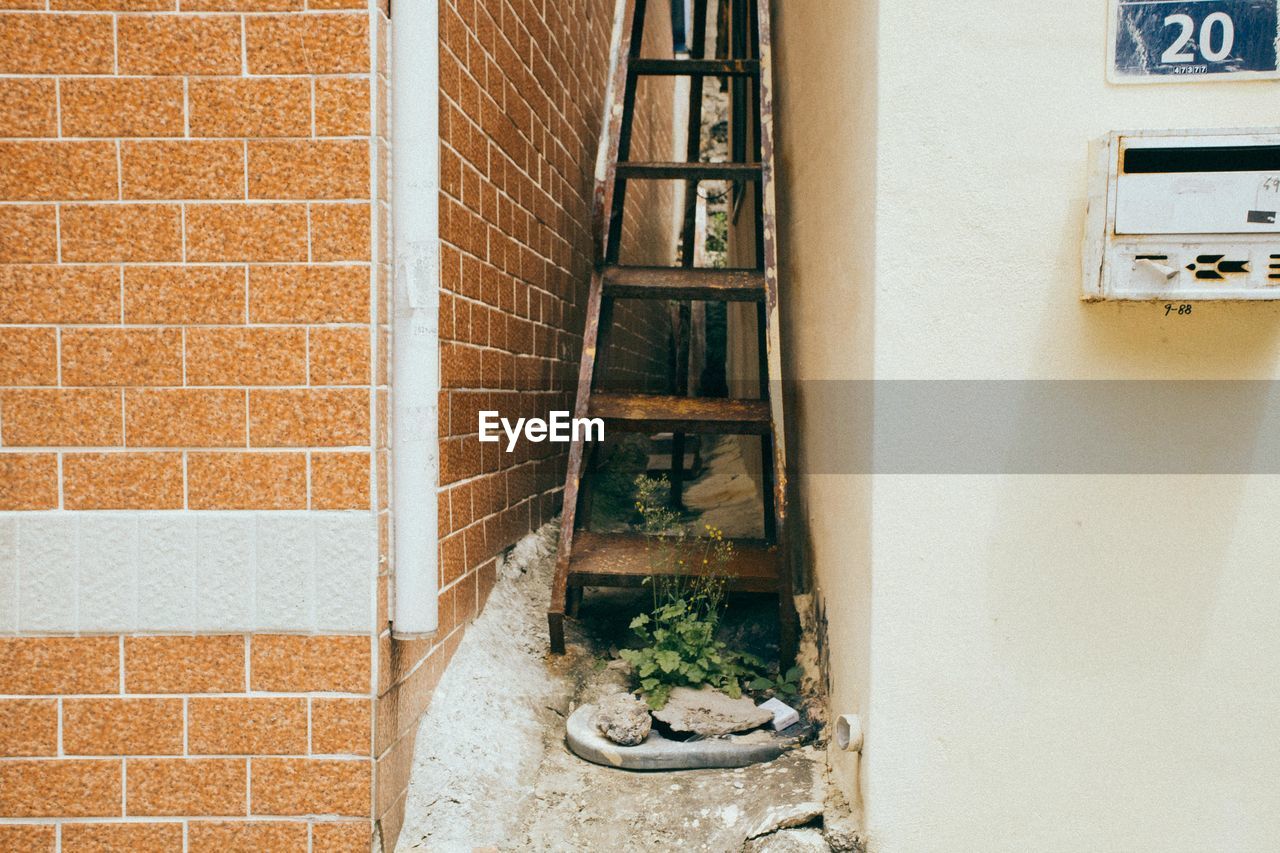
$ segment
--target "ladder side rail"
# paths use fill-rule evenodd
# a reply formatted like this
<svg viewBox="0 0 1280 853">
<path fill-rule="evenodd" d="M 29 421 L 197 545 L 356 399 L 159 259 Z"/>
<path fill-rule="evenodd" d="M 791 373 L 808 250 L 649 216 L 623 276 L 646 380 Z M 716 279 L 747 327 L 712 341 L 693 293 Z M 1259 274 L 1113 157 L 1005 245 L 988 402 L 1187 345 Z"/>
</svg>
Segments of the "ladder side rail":
<svg viewBox="0 0 1280 853">
<path fill-rule="evenodd" d="M 616 165 L 625 134 L 627 146 L 634 104 L 635 69 L 642 42 L 646 0 L 624 0 L 622 8 L 622 26 L 618 52 L 614 59 L 609 110 L 593 192 L 593 219 L 597 263 L 590 280 L 575 405 L 575 418 L 586 417 L 599 353 L 600 322 L 604 303 L 602 258 L 609 252 L 605 212 L 612 210 L 617 186 Z M 567 602 L 567 581 L 575 531 L 585 443 L 580 438 L 570 444 L 562 503 L 561 533 L 548 613 L 551 648 L 556 654 L 564 651 L 563 621 Z"/>
</svg>

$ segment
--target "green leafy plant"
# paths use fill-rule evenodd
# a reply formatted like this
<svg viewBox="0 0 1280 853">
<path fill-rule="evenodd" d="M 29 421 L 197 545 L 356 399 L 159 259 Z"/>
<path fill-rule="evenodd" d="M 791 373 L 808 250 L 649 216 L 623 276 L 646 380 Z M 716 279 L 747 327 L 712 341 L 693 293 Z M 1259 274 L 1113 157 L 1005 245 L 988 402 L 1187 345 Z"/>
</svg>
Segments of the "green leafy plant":
<svg viewBox="0 0 1280 853">
<path fill-rule="evenodd" d="M 755 691 L 772 691 L 779 696 L 790 697 L 798 694 L 803 671 L 800 667 L 794 666 L 785 673 L 781 674 L 776 678 L 771 678 L 765 675 L 757 674 L 748 685 L 748 689 Z"/>
<path fill-rule="evenodd" d="M 653 710 L 661 710 L 675 687 L 713 685 L 736 699 L 742 695 L 742 681 L 754 677 L 764 666 L 758 658 L 729 648 L 716 635 L 725 604 L 725 579 L 721 571 L 733 555 L 733 546 L 720 530 L 706 525 L 704 536 L 692 538 L 686 526 L 679 523 L 679 516 L 662 502 L 667 483 L 643 476 L 636 477 L 636 508 L 642 519 L 642 530 L 655 539 L 653 574 L 645 580 L 653 592 L 652 609 L 635 617 L 629 626 L 640 642 L 639 648 L 621 650 L 618 655 L 632 666 L 639 681 L 639 690 Z"/>
</svg>

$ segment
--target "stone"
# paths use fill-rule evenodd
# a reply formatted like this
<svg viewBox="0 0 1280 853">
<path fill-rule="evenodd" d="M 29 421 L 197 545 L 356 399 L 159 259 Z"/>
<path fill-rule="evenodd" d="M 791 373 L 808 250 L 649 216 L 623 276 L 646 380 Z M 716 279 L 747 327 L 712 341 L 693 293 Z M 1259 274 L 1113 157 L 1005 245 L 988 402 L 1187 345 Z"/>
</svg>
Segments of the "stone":
<svg viewBox="0 0 1280 853">
<path fill-rule="evenodd" d="M 661 711 L 654 712 L 653 716 L 677 732 L 688 732 L 705 737 L 713 737 L 745 731 L 770 723 L 774 715 L 770 710 L 758 708 L 750 698 L 744 697 L 734 699 L 714 688 L 706 687 L 699 690 L 683 687 L 673 689 L 666 705 Z"/>
<path fill-rule="evenodd" d="M 620 745 L 633 746 L 643 743 L 651 731 L 652 721 L 647 704 L 630 693 L 617 693 L 601 701 L 597 706 L 595 720 L 598 731 L 611 741 Z"/>
<path fill-rule="evenodd" d="M 798 746 L 797 740 L 765 732 L 755 732 L 745 736 L 733 735 L 723 738 L 683 741 L 670 740 L 653 730 L 642 744 L 634 746 L 619 746 L 601 735 L 595 723 L 596 705 L 587 704 L 580 707 L 570 715 L 566 723 L 566 740 L 571 752 L 587 761 L 604 766 L 635 771 L 659 771 L 716 768 L 736 768 L 776 760 L 787 750 Z"/>
<path fill-rule="evenodd" d="M 797 802 L 791 802 L 768 806 L 761 814 L 755 815 L 746 837 L 752 839 L 776 833 L 781 830 L 804 826 L 819 820 L 824 816 L 824 805 L 816 800 Z"/>
</svg>

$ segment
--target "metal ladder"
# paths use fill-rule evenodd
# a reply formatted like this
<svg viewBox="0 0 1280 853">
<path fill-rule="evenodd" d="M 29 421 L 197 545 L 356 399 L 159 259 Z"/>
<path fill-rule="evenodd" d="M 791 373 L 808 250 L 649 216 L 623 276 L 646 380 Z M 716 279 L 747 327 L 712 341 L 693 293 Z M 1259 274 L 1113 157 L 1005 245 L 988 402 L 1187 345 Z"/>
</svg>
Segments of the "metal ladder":
<svg viewBox="0 0 1280 853">
<path fill-rule="evenodd" d="M 730 590 L 774 594 L 778 597 L 781 659 L 794 658 L 797 624 L 786 538 L 786 470 L 781 381 L 776 243 L 769 0 L 720 0 L 721 20 L 730 22 L 728 59 L 703 59 L 708 0 L 695 0 L 689 59 L 641 59 L 646 0 L 624 0 L 619 51 L 612 70 L 612 94 L 595 193 L 596 266 L 590 282 L 574 417 L 603 418 L 607 431 L 672 432 L 672 502 L 680 505 L 685 434 L 760 435 L 764 489 L 764 539 L 735 541 L 732 561 L 720 569 Z M 596 534 L 585 529 L 590 510 L 590 482 L 583 483 L 584 442 L 573 441 L 568 457 L 561 534 L 548 616 L 552 652 L 564 653 L 564 616 L 575 611 L 584 587 L 636 587 L 651 574 L 652 539 L 637 534 Z M 761 400 L 688 397 L 688 307 L 693 300 L 756 303 Z M 602 392 L 593 389 L 608 352 L 614 304 L 617 299 L 674 301 L 678 304 L 676 396 Z M 686 186 L 680 266 L 669 268 L 618 265 L 628 181 L 684 179 Z M 720 179 L 754 191 L 756 267 L 747 269 L 694 269 L 695 217 L 699 182 Z M 687 163 L 629 161 L 638 79 L 646 75 L 691 77 Z M 700 163 L 703 86 L 706 77 L 734 79 L 735 107 L 747 110 L 751 131 L 747 143 L 733 146 L 733 163 Z"/>
</svg>

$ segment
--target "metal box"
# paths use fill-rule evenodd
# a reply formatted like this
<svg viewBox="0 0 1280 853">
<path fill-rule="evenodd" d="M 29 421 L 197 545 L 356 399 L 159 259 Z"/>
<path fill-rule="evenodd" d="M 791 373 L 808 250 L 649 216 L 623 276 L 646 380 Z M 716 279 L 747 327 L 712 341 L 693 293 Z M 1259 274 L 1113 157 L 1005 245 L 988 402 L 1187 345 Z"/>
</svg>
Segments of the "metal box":
<svg viewBox="0 0 1280 853">
<path fill-rule="evenodd" d="M 1088 300 L 1215 300 L 1280 299 L 1280 131 L 1115 132 L 1095 146 L 1084 262 L 1084 298 Z"/>
</svg>

